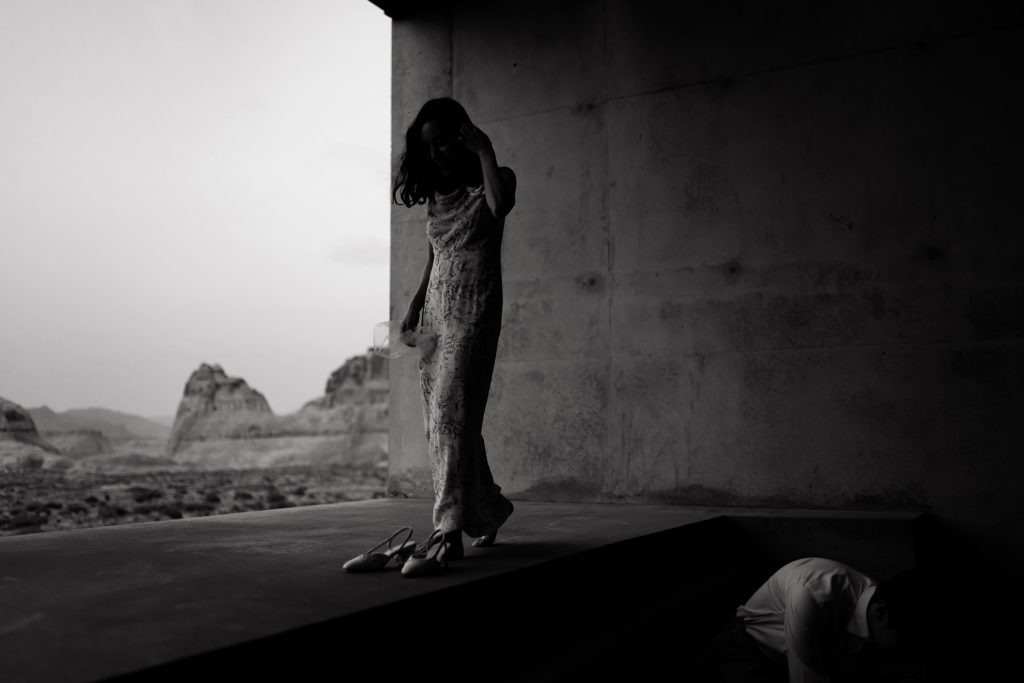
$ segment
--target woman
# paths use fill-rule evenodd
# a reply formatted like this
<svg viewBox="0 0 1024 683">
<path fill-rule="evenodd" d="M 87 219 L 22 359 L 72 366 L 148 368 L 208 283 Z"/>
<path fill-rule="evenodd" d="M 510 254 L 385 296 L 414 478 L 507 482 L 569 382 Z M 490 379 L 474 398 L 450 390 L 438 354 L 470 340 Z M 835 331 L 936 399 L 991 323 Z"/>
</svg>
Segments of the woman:
<svg viewBox="0 0 1024 683">
<path fill-rule="evenodd" d="M 438 538 L 443 538 L 444 554 L 450 560 L 463 556 L 462 533 L 475 537 L 474 547 L 493 545 L 498 529 L 511 513 L 514 505 L 502 496 L 490 473 L 481 432 L 501 326 L 502 290 L 500 251 L 505 217 L 515 204 L 516 177 L 510 168 L 499 167 L 489 138 L 471 122 L 463 107 L 451 98 L 428 100 L 406 133 L 406 144 L 394 182 L 393 199 L 408 207 L 427 203 L 428 256 L 418 289 L 409 305 L 401 328 L 436 335 L 434 351 L 422 357 L 419 365 L 425 425 L 434 490 L 433 524 Z"/>
</svg>

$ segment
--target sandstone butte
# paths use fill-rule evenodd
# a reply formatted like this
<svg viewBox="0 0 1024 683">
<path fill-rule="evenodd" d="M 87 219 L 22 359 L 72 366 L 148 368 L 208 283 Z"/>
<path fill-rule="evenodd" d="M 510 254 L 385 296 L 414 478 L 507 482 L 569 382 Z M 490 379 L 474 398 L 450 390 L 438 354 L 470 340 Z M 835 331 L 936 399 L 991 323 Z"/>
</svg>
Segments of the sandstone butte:
<svg viewBox="0 0 1024 683">
<path fill-rule="evenodd" d="M 50 456 L 60 454 L 59 449 L 45 439 L 41 437 L 31 416 L 22 406 L 0 396 L 0 466 L 8 466 L 38 468 L 43 466 Z"/>
<path fill-rule="evenodd" d="M 280 416 L 274 414 L 264 396 L 241 378 L 229 376 L 220 365 L 203 363 L 192 374 L 186 383 L 165 453 L 177 462 L 202 467 L 252 467 L 381 462 L 387 455 L 388 380 L 386 360 L 368 353 L 349 359 L 328 378 L 324 395 L 307 402 L 298 412 Z"/>
<path fill-rule="evenodd" d="M 166 456 L 179 465 L 202 468 L 264 467 L 268 466 L 382 463 L 387 458 L 388 406 L 388 360 L 369 353 L 350 358 L 327 378 L 324 394 L 306 403 L 300 410 L 290 415 L 275 416 L 264 396 L 241 378 L 229 376 L 220 365 L 203 363 L 189 377 L 164 449 Z M 44 406 L 33 410 L 43 428 L 38 428 L 32 412 L 11 401 L 0 397 L 0 467 L 68 467 L 74 461 L 111 451 L 110 440 L 123 437 L 117 429 L 107 436 L 104 431 L 81 428 L 65 414 L 57 415 Z"/>
</svg>

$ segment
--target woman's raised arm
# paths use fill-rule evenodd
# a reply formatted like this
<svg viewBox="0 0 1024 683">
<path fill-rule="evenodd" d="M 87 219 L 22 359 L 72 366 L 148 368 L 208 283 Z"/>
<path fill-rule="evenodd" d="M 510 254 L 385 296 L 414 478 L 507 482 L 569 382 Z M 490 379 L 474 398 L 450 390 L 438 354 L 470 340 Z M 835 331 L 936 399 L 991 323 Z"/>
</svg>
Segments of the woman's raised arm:
<svg viewBox="0 0 1024 683">
<path fill-rule="evenodd" d="M 464 145 L 478 156 L 481 166 L 487 204 L 493 215 L 500 218 L 508 214 L 515 205 L 516 180 L 514 172 L 509 167 L 499 167 L 493 147 L 487 135 L 478 128 L 470 124 L 463 124 L 459 132 L 459 139 Z"/>
</svg>

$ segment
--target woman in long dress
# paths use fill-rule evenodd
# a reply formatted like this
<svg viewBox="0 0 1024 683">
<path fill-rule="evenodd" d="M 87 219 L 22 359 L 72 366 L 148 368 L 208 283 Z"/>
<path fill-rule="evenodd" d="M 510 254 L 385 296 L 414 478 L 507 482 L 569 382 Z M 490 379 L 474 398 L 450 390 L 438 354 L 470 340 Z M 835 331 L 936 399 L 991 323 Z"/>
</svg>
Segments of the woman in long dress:
<svg viewBox="0 0 1024 683">
<path fill-rule="evenodd" d="M 501 327 L 502 289 L 500 250 L 505 217 L 515 204 L 516 177 L 510 168 L 499 166 L 489 138 L 471 122 L 463 107 L 450 97 L 427 101 L 406 133 L 406 144 L 394 182 L 393 198 L 408 207 L 426 203 L 428 256 L 418 288 L 410 303 L 401 329 L 437 335 L 433 353 L 424 354 L 419 365 L 426 436 L 434 490 L 433 526 L 446 542 L 446 557 L 456 559 L 463 555 L 462 533 L 476 538 L 474 546 L 489 546 L 514 507 L 493 481 L 481 432 Z"/>
</svg>

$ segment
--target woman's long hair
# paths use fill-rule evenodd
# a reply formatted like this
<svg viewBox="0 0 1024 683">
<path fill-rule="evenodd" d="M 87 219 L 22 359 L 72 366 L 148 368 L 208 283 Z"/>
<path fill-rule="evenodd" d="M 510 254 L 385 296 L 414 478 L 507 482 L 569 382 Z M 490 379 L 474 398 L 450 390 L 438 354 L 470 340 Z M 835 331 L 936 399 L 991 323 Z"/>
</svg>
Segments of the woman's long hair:
<svg viewBox="0 0 1024 683">
<path fill-rule="evenodd" d="M 424 203 L 432 199 L 436 188 L 437 176 L 433 165 L 425 153 L 425 146 L 422 139 L 422 126 L 429 121 L 444 123 L 454 131 L 458 130 L 463 123 L 472 123 L 463 106 L 453 99 L 445 97 L 427 101 L 422 107 L 411 125 L 407 130 L 405 148 L 399 158 L 399 165 L 393 184 L 392 198 L 395 203 L 401 203 L 408 207 Z"/>
</svg>

